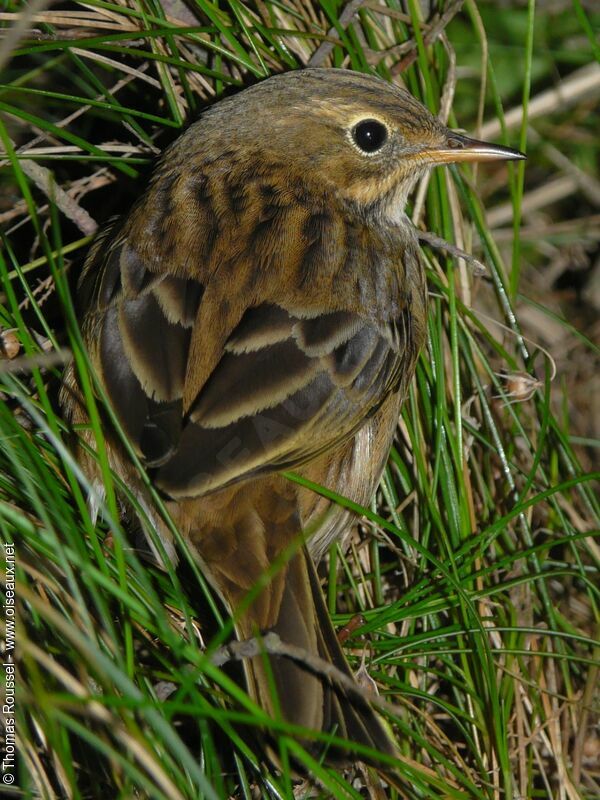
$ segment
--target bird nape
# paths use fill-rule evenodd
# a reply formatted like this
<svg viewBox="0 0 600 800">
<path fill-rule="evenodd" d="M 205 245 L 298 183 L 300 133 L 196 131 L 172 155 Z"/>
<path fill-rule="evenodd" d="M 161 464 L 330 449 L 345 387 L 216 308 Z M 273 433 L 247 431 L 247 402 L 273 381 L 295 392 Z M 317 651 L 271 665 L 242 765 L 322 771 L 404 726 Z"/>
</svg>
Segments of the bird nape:
<svg viewBox="0 0 600 800">
<path fill-rule="evenodd" d="M 99 380 L 124 431 L 207 578 L 234 618 L 237 637 L 245 639 L 272 633 L 307 657 L 259 656 L 244 661 L 248 692 L 267 710 L 293 724 L 350 740 L 347 748 L 326 747 L 327 760 L 349 755 L 355 743 L 392 756 L 397 752 L 392 732 L 366 701 L 314 667 L 314 656 L 351 675 L 324 603 L 315 565 L 334 541 L 342 539 L 355 521 L 351 513 L 283 476 L 286 469 L 363 505 L 368 504 L 380 479 L 426 330 L 427 291 L 418 241 L 404 211 L 405 200 L 418 178 L 436 164 L 522 158 L 521 153 L 453 133 L 406 91 L 372 76 L 334 69 L 309 69 L 275 76 L 211 107 L 163 154 L 148 188 L 128 214 L 108 228 L 92 245 L 80 282 L 80 318 L 84 339 Z M 146 489 L 117 434 L 105 426 L 110 465 L 146 508 L 153 508 Z M 73 364 L 63 377 L 62 404 L 72 425 L 88 421 Z M 92 480 L 99 476 L 92 433 L 84 432 L 77 456 Z M 171 533 L 158 514 L 150 516 L 169 556 L 176 559 Z"/>
</svg>

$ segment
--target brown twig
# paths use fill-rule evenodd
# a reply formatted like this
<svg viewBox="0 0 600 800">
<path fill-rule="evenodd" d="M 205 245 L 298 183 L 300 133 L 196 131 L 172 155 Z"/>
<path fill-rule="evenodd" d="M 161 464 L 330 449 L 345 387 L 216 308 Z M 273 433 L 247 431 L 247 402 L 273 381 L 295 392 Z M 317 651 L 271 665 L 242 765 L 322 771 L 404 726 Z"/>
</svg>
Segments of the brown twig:
<svg viewBox="0 0 600 800">
<path fill-rule="evenodd" d="M 33 161 L 22 160 L 21 169 L 48 198 L 54 201 L 60 210 L 86 235 L 92 235 L 96 233 L 98 225 L 88 212 L 84 209 L 57 184 L 51 171 Z M 11 139 L 11 145 L 15 145 Z"/>
<path fill-rule="evenodd" d="M 269 654 L 287 658 L 300 663 L 329 681 L 340 686 L 347 692 L 387 710 L 397 715 L 400 709 L 388 703 L 373 692 L 362 689 L 351 676 L 342 671 L 332 663 L 298 646 L 283 642 L 276 633 L 271 632 L 260 638 L 255 637 L 239 641 L 235 640 L 215 651 L 211 659 L 212 663 L 219 667 L 231 661 L 241 661 L 258 656 L 265 652 Z"/>
<path fill-rule="evenodd" d="M 529 103 L 527 114 L 529 124 L 536 118 L 557 111 L 563 114 L 567 109 L 585 98 L 592 99 L 600 96 L 600 66 L 596 63 L 591 63 L 572 73 L 555 87 L 544 91 L 532 98 Z M 492 141 L 502 133 L 503 125 L 508 129 L 520 126 L 522 122 L 523 106 L 517 106 L 506 113 L 502 124 L 498 118 L 491 119 L 481 127 L 481 138 Z"/>
<path fill-rule="evenodd" d="M 488 273 L 484 264 L 476 258 L 458 247 L 448 242 L 444 239 L 426 231 L 415 229 L 416 234 L 419 239 L 435 249 L 444 251 L 457 258 L 463 259 L 471 266 L 474 275 L 479 277 Z"/>
<path fill-rule="evenodd" d="M 339 669 L 333 664 L 299 647 L 283 642 L 276 633 L 271 632 L 262 637 L 236 641 L 217 649 L 210 659 L 218 668 L 231 661 L 242 661 L 249 658 L 253 658 L 265 653 L 294 660 L 332 683 L 342 687 L 347 694 L 358 698 L 391 715 L 398 717 L 404 712 L 403 708 L 386 700 L 371 690 L 363 688 L 349 675 Z M 461 757 L 455 745 L 441 730 L 429 716 L 425 714 L 424 719 L 429 728 L 452 752 L 467 771 L 467 766 Z M 411 707 L 415 712 L 417 708 Z M 398 757 L 403 761 L 403 756 Z"/>
<path fill-rule="evenodd" d="M 323 41 L 310 58 L 307 65 L 309 67 L 314 67 L 321 66 L 337 44 L 332 41 Z M 339 24 L 344 30 L 348 27 L 360 7 L 364 4 L 364 0 L 351 0 L 345 7 L 339 16 Z M 333 27 L 328 32 L 328 37 L 335 37 L 337 32 L 337 28 Z"/>
<path fill-rule="evenodd" d="M 0 360 L 0 374 L 24 372 L 29 372 L 36 368 L 43 368 L 47 369 L 67 363 L 71 357 L 70 351 L 66 350 L 56 351 L 57 352 L 44 353 L 19 357 L 8 360 Z"/>
<path fill-rule="evenodd" d="M 447 26 L 463 5 L 464 0 L 453 0 L 444 11 L 443 13 L 435 15 L 431 20 L 429 30 L 424 34 L 423 41 L 426 47 L 433 44 L 444 31 Z M 417 48 L 416 39 L 411 40 L 412 46 L 410 52 L 400 61 L 392 67 L 390 71 L 393 76 L 397 75 L 405 71 L 417 58 Z"/>
<path fill-rule="evenodd" d="M 19 41 L 27 31 L 30 23 L 36 15 L 40 12 L 49 4 L 50 0 L 33 0 L 30 5 L 26 6 L 23 11 L 14 17 L 14 24 L 7 32 L 4 39 L 0 45 L 0 72 L 9 60 L 12 52 L 17 46 Z"/>
</svg>

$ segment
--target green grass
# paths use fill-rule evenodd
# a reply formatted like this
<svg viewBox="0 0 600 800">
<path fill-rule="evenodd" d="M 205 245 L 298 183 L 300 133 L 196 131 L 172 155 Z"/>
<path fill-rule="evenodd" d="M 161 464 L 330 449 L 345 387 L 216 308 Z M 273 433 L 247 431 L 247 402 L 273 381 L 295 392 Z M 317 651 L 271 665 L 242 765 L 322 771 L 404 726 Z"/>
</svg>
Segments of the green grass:
<svg viewBox="0 0 600 800">
<path fill-rule="evenodd" d="M 18 342 L 18 359 L 0 359 L 0 532 L 17 545 L 18 785 L 24 798 L 293 798 L 292 757 L 316 775 L 323 798 L 360 798 L 373 778 L 360 772 L 360 785 L 311 759 L 287 724 L 269 719 L 208 656 L 231 632 L 182 541 L 179 568 L 159 569 L 139 548 L 131 519 L 121 519 L 121 487 L 106 463 L 98 406 L 103 403 L 81 345 L 67 278 L 78 267 L 90 240 L 84 216 L 63 203 L 62 188 L 97 222 L 128 206 L 142 189 L 154 156 L 212 98 L 278 70 L 301 67 L 323 43 L 331 45 L 323 64 L 368 71 L 401 81 L 436 113 L 449 88 L 456 89 L 448 122 L 476 133 L 477 120 L 503 119 L 503 109 L 526 103 L 596 57 L 598 16 L 578 0 L 551 16 L 532 2 L 508 8 L 468 1 L 460 15 L 443 24 L 447 38 L 430 42 L 419 2 L 364 3 L 350 26 L 339 21 L 345 4 L 331 0 L 252 3 L 195 1 L 196 20 L 181 5 L 135 0 L 130 4 L 96 1 L 69 4 L 70 20 L 54 5 L 29 22 L 4 65 L 0 95 L 0 137 L 4 160 L 0 176 L 1 268 L 0 330 L 6 353 Z M 440 170 L 432 174 L 416 223 L 474 253 L 489 269 L 484 280 L 453 259 L 425 247 L 431 295 L 429 336 L 379 491 L 345 553 L 331 552 L 326 599 L 337 624 L 345 624 L 359 611 L 365 620 L 344 645 L 356 669 L 362 660 L 387 702 L 401 752 L 399 772 L 408 798 L 593 798 L 599 793 L 593 754 L 594 687 L 598 671 L 598 563 L 597 437 L 582 422 L 578 387 L 558 379 L 529 314 L 534 308 L 560 329 L 585 365 L 599 358 L 592 337 L 555 302 L 552 288 L 535 281 L 547 265 L 553 223 L 584 220 L 594 209 L 577 187 L 546 209 L 542 223 L 527 207 L 529 192 L 558 174 L 543 146 L 553 144 L 596 182 L 598 112 L 586 95 L 531 121 L 538 135 L 529 144 L 525 122 L 497 139 L 529 151 L 526 165 Z M 87 499 L 96 493 L 70 454 L 70 439 L 56 410 L 56 387 L 70 351 L 82 375 L 107 490 L 96 521 Z M 285 768 L 279 773 L 264 763 L 248 732 L 267 729 L 274 735 Z M 484 210 L 511 203 L 515 223 L 491 230 Z M 502 376 L 502 371 L 536 379 L 531 393 Z M 565 246 L 593 244 L 574 227 Z M 543 232 L 520 240 L 519 223 Z M 549 353 L 567 371 L 569 356 Z"/>
</svg>

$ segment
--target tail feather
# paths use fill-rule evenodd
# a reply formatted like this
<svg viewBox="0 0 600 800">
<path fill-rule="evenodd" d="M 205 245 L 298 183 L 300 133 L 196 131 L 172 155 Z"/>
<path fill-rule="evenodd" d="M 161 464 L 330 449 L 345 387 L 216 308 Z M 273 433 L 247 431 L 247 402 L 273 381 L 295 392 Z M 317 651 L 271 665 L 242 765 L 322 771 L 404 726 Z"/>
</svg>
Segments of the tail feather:
<svg viewBox="0 0 600 800">
<path fill-rule="evenodd" d="M 314 565 L 307 551 L 303 549 L 288 564 L 283 595 L 277 619 L 269 630 L 277 633 L 284 644 L 293 645 L 307 655 L 307 660 L 278 655 L 258 656 L 246 662 L 246 671 L 249 690 L 259 703 L 273 714 L 279 712 L 286 721 L 304 727 L 332 733 L 356 743 L 369 746 L 388 755 L 395 755 L 397 751 L 383 721 L 367 702 L 357 694 L 347 692 L 345 688 L 307 663 L 315 655 L 332 664 L 346 676 L 352 676 L 327 611 Z M 245 637 L 252 635 L 247 617 L 237 633 Z M 347 757 L 348 751 L 333 753 L 328 749 L 328 757 Z"/>
<path fill-rule="evenodd" d="M 324 709 L 323 730 L 331 731 L 336 730 L 347 739 L 366 745 L 389 755 L 397 755 L 397 748 L 385 723 L 366 700 L 354 693 L 350 698 L 345 691 L 330 684 L 326 684 Z M 319 642 L 318 647 L 318 656 L 334 664 L 341 672 L 353 677 L 333 626 L 324 600 L 314 565 L 309 555 L 305 554 L 305 565 L 310 579 L 316 616 Z"/>
</svg>

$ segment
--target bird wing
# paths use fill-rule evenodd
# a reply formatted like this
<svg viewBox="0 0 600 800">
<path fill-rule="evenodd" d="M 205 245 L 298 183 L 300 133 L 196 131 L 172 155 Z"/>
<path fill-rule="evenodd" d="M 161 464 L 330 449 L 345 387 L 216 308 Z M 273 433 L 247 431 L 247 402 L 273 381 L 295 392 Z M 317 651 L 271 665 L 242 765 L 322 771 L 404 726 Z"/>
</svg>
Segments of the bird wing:
<svg viewBox="0 0 600 800">
<path fill-rule="evenodd" d="M 413 358 L 413 348 L 406 346 L 411 327 L 407 309 L 387 324 L 379 324 L 353 311 L 285 307 L 285 302 L 252 302 L 235 296 L 236 286 L 220 286 L 218 276 L 181 277 L 139 255 L 123 234 L 99 240 L 91 255 L 83 275 L 81 289 L 88 307 L 84 333 L 106 390 L 123 427 L 152 474 L 157 486 L 173 497 L 198 496 L 252 476 L 294 468 L 347 439 L 383 401 L 404 371 L 403 358 Z"/>
<path fill-rule="evenodd" d="M 296 467 L 350 436 L 378 406 L 388 393 L 398 357 L 387 338 L 355 313 L 341 311 L 324 313 L 308 318 L 299 318 L 280 306 L 264 304 L 248 309 L 226 343 L 221 358 L 192 405 L 175 452 L 157 472 L 157 484 L 174 497 L 207 492 L 250 476 Z"/>
</svg>

